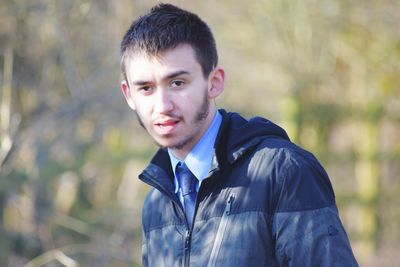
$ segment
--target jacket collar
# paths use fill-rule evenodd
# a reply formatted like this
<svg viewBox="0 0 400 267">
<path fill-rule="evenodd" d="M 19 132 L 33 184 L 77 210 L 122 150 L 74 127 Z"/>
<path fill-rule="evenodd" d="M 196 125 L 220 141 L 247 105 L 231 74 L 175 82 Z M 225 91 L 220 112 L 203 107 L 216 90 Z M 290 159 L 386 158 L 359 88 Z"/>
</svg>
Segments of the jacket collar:
<svg viewBox="0 0 400 267">
<path fill-rule="evenodd" d="M 221 108 L 219 111 L 222 116 L 222 121 L 216 139 L 214 150 L 214 154 L 212 162 L 211 173 L 222 169 L 229 164 L 233 164 L 244 155 L 251 151 L 263 140 L 268 137 L 282 138 L 289 140 L 289 138 L 283 129 L 269 121 L 259 117 L 248 120 L 236 113 L 227 112 Z M 149 164 L 139 177 L 143 181 L 159 189 L 162 187 L 164 191 L 174 192 L 173 171 L 167 150 L 163 149 L 159 149 L 153 157 Z"/>
</svg>

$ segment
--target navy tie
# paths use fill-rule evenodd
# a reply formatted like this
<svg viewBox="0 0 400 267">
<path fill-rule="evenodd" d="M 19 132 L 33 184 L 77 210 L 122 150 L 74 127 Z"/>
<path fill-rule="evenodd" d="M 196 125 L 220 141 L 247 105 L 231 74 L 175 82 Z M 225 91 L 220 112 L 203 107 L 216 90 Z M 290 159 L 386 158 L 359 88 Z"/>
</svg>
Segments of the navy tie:
<svg viewBox="0 0 400 267">
<path fill-rule="evenodd" d="M 196 195 L 197 193 L 195 189 L 195 185 L 197 180 L 196 178 L 184 163 L 179 163 L 176 168 L 176 172 L 178 176 L 182 193 L 184 205 L 184 208 L 188 224 L 191 226 L 193 218 L 195 205 Z"/>
</svg>

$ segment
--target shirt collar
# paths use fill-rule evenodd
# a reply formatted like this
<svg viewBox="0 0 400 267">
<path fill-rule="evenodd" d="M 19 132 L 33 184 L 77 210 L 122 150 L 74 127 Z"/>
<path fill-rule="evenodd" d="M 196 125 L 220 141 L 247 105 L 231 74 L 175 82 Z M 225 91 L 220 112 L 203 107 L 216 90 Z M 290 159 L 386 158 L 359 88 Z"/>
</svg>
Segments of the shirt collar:
<svg viewBox="0 0 400 267">
<path fill-rule="evenodd" d="M 218 110 L 212 122 L 207 130 L 186 157 L 184 161 L 186 165 L 199 181 L 197 184 L 196 189 L 198 192 L 201 182 L 207 177 L 210 170 L 214 153 L 214 145 L 222 119 L 221 115 Z M 176 165 L 181 161 L 175 157 L 170 149 L 167 150 L 169 154 L 174 175 L 175 191 L 177 193 L 179 189 L 179 184 L 175 173 Z"/>
</svg>

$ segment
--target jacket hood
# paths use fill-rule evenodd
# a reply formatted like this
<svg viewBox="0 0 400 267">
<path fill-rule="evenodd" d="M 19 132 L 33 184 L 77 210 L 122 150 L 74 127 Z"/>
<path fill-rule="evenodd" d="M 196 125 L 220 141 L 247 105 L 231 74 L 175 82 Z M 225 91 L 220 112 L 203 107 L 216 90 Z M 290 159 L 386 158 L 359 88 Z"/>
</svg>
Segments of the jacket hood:
<svg viewBox="0 0 400 267">
<path fill-rule="evenodd" d="M 290 141 L 289 137 L 283 129 L 270 121 L 260 117 L 254 117 L 250 119 L 246 119 L 237 113 L 231 112 L 227 112 L 222 109 L 219 111 L 223 118 L 217 138 L 215 146 L 216 157 L 213 158 L 212 166 L 212 170 L 219 169 L 220 163 L 227 161 L 232 164 L 243 155 L 253 149 L 263 140 L 267 138 L 278 138 Z M 152 177 L 172 177 L 174 176 L 170 162 L 169 155 L 165 149 L 159 149 L 153 157 L 148 167 L 144 172 L 146 172 Z M 167 179 L 157 179 L 157 183 L 163 183 L 156 186 L 153 182 L 152 186 L 159 188 L 167 188 L 173 193 L 173 184 Z M 146 177 L 140 174 L 140 178 L 146 182 Z M 161 168 L 152 168 L 152 166 L 157 166 Z"/>
<path fill-rule="evenodd" d="M 290 140 L 285 130 L 272 122 L 266 119 L 259 117 L 255 117 L 248 119 L 246 119 L 237 113 L 220 110 L 225 122 L 223 126 L 225 129 L 229 129 L 228 132 L 222 130 L 219 137 L 221 140 L 227 137 L 226 146 L 228 154 L 228 161 L 231 163 L 237 159 L 246 152 L 250 150 L 263 140 L 266 138 L 280 138 L 289 141 Z"/>
</svg>

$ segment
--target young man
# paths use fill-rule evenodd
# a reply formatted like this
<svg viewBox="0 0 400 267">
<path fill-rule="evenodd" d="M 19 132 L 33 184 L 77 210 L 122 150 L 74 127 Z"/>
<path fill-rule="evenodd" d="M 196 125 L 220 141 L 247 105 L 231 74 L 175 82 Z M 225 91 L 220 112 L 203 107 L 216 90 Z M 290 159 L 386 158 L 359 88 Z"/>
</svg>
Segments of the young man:
<svg viewBox="0 0 400 267">
<path fill-rule="evenodd" d="M 169 4 L 161 4 L 152 8 L 150 12 L 134 21 L 121 43 L 123 81 L 120 86 L 129 105 L 136 113 L 141 124 L 160 147 L 148 166 L 139 177 L 153 188 L 145 200 L 142 217 L 143 231 L 143 266 L 357 266 L 347 236 L 339 218 L 332 187 L 325 171 L 311 154 L 292 143 L 283 129 L 267 120 L 258 117 L 247 120 L 235 113 L 218 110 L 213 100 L 224 90 L 224 70 L 217 65 L 217 53 L 214 38 L 208 26 L 196 15 Z"/>
</svg>

